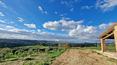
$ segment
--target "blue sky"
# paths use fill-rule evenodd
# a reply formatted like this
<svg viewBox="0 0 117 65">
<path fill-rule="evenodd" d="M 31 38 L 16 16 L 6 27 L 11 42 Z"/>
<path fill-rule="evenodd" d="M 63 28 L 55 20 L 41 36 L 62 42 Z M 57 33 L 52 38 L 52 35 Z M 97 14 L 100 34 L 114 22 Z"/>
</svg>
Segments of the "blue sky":
<svg viewBox="0 0 117 65">
<path fill-rule="evenodd" d="M 82 42 L 96 42 L 98 39 L 99 34 L 102 32 L 109 26 L 113 23 L 117 21 L 117 0 L 0 0 L 0 38 L 21 39 L 41 40 L 50 40 L 63 41 Z M 91 41 L 90 38 L 93 38 Z"/>
</svg>

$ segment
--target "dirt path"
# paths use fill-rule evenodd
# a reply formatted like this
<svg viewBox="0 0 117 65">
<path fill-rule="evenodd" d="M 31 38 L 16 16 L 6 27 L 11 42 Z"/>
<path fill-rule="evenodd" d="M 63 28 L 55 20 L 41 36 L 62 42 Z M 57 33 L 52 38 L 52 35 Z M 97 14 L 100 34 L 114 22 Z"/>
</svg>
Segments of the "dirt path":
<svg viewBox="0 0 117 65">
<path fill-rule="evenodd" d="M 90 50 L 81 50 L 75 49 L 71 49 L 69 50 L 64 53 L 54 61 L 52 65 L 117 65 L 117 63 L 113 62 L 111 62 L 113 61 L 108 58 L 96 53 L 97 52 L 94 52 Z"/>
</svg>

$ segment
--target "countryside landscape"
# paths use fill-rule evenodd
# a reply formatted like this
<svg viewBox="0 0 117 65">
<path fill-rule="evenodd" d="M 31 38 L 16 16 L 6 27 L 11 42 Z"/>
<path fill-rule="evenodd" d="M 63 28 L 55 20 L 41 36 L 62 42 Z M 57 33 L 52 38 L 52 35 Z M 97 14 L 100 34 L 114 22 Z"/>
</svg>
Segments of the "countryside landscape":
<svg viewBox="0 0 117 65">
<path fill-rule="evenodd" d="M 117 65 L 117 13 L 117 0 L 0 0 L 0 65 Z"/>
<path fill-rule="evenodd" d="M 1 39 L 0 41 L 3 41 L 1 42 L 0 43 L 0 47 L 1 45 L 0 52 L 0 65 L 73 65 L 71 64 L 76 65 L 104 65 L 102 64 L 107 65 L 115 65 L 117 64 L 117 60 L 103 55 L 100 53 L 96 52 L 96 50 L 100 51 L 100 45 L 96 43 L 86 43 L 82 44 L 78 43 L 79 44 L 71 43 L 61 43 L 53 41 L 49 42 L 51 41 L 40 41 L 33 40 L 33 41 L 29 40 L 20 40 L 12 39 L 13 40 L 5 39 Z M 108 51 L 111 52 L 115 52 L 114 44 L 108 44 Z M 13 44 L 11 45 L 9 47 L 9 44 Z M 9 42 L 12 41 L 14 40 L 14 42 Z M 35 41 L 36 41 L 35 43 L 34 45 L 34 41 Z M 23 44 L 19 43 L 22 42 Z"/>
</svg>

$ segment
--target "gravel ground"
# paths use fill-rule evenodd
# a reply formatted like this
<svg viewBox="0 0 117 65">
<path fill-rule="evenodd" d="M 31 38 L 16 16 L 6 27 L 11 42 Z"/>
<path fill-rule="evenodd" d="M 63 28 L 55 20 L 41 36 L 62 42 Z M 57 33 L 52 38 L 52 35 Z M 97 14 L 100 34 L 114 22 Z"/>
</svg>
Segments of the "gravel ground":
<svg viewBox="0 0 117 65">
<path fill-rule="evenodd" d="M 62 54 L 62 55 L 57 58 L 56 58 L 55 62 L 54 60 L 52 65 L 117 65 L 117 63 L 110 60 L 110 58 L 108 58 L 95 52 L 90 50 L 85 50 L 87 49 L 83 50 L 75 49 L 72 49 L 68 50 Z"/>
</svg>

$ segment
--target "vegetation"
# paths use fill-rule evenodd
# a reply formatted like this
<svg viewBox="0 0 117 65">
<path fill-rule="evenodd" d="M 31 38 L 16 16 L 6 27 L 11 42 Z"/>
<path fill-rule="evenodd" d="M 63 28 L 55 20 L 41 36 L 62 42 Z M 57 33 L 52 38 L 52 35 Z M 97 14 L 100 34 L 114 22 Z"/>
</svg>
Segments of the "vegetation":
<svg viewBox="0 0 117 65">
<path fill-rule="evenodd" d="M 25 46 L 21 47 L 9 48 L 1 48 L 0 51 L 0 65 L 3 65 L 7 62 L 11 63 L 15 62 L 19 61 L 17 62 L 22 62 L 22 65 L 47 65 L 51 64 L 52 61 L 58 56 L 65 51 L 65 48 L 61 47 L 52 47 L 46 46 L 37 45 L 33 46 Z M 8 65 L 10 64 L 5 64 Z M 21 65 L 20 63 L 19 65 Z"/>
<path fill-rule="evenodd" d="M 0 47 L 0 65 L 15 65 L 13 64 L 22 65 L 49 65 L 53 62 L 52 61 L 56 59 L 56 57 L 57 57 L 63 53 L 66 49 L 71 47 L 77 49 L 75 48 L 82 49 L 93 49 L 100 50 L 100 45 L 96 43 L 86 43 L 82 44 L 84 43 L 79 44 L 81 43 L 75 44 L 71 43 L 67 44 L 69 43 L 60 43 L 62 44 L 54 43 L 55 42 L 51 43 L 53 44 L 45 42 L 41 41 L 38 45 L 38 43 L 32 44 L 27 44 L 29 45 L 28 47 L 26 43 L 25 45 L 23 44 L 24 45 L 20 44 L 21 45 L 11 44 L 9 47 L 9 44 L 3 44 L 5 45 L 1 44 L 2 45 L 4 45 Z M 115 48 L 114 44 L 108 44 L 108 51 L 115 51 Z M 41 43 L 42 42 L 44 43 Z"/>
<path fill-rule="evenodd" d="M 115 44 L 113 43 L 109 44 L 107 46 L 108 51 L 113 52 L 117 51 L 115 49 Z"/>
<path fill-rule="evenodd" d="M 78 47 L 78 49 L 92 49 L 101 50 L 101 48 L 100 44 L 98 44 L 94 46 L 90 45 L 87 46 L 86 44 L 83 48 Z M 107 45 L 107 51 L 111 52 L 115 52 L 116 51 L 115 48 L 115 44 L 114 43 L 110 43 L 108 44 Z"/>
<path fill-rule="evenodd" d="M 115 44 L 114 43 L 110 43 L 108 44 L 107 45 L 107 51 L 111 52 L 115 52 Z M 90 48 L 98 50 L 101 50 L 100 45 L 97 45 L 97 47 L 90 47 Z"/>
</svg>

